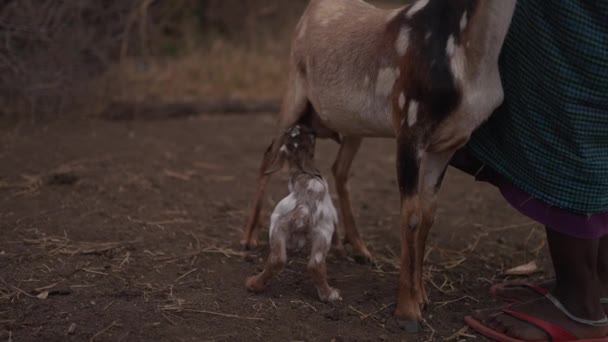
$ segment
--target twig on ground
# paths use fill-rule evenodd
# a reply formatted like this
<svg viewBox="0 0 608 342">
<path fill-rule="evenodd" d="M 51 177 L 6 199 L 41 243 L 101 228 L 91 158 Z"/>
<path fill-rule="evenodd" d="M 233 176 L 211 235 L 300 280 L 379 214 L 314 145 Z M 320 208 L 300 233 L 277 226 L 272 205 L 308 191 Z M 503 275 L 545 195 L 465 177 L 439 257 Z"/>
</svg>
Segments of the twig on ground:
<svg viewBox="0 0 608 342">
<path fill-rule="evenodd" d="M 206 314 L 223 317 L 230 318 L 248 320 L 256 320 L 261 321 L 265 320 L 263 318 L 255 317 L 246 317 L 233 314 L 227 314 L 223 313 L 204 310 L 187 309 L 183 309 L 180 311 L 186 312 L 199 313 Z"/>
<path fill-rule="evenodd" d="M 317 312 L 317 309 L 313 306 L 310 304 L 303 301 L 297 300 L 295 301 L 291 301 L 291 303 L 298 303 L 303 304 L 308 307 L 312 309 L 315 312 Z"/>
<path fill-rule="evenodd" d="M 118 321 L 113 321 L 110 325 L 100 331 L 91 337 L 90 342 L 94 342 L 95 339 L 111 329 L 116 326 L 121 326 L 116 322 Z"/>
<path fill-rule="evenodd" d="M 452 335 L 446 338 L 444 338 L 444 341 L 459 341 L 462 337 L 473 338 L 473 339 L 478 338 L 475 336 L 470 334 L 466 334 L 469 329 L 469 327 L 467 326 L 465 326 Z"/>
<path fill-rule="evenodd" d="M 439 305 L 436 306 L 437 309 L 447 305 L 461 301 L 466 299 L 470 299 L 476 302 L 480 302 L 477 299 L 467 295 L 457 299 L 449 301 L 442 302 L 438 302 Z"/>
<path fill-rule="evenodd" d="M 423 323 L 431 330 L 431 333 L 428 339 L 423 342 L 432 342 L 434 341 L 434 337 L 436 333 L 436 330 L 428 323 L 426 319 L 423 319 Z"/>
<path fill-rule="evenodd" d="M 174 283 L 180 282 L 178 281 L 184 278 L 190 274 L 198 270 L 196 269 L 198 268 L 195 268 L 183 274 L 174 280 Z"/>
</svg>

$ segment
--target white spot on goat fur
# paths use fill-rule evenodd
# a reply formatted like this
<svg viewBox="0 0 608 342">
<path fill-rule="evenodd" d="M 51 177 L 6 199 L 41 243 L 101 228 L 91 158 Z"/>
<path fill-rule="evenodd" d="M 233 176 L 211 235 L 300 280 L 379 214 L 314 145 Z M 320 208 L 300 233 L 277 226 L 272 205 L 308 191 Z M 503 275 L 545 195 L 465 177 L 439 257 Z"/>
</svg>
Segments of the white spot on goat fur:
<svg viewBox="0 0 608 342">
<path fill-rule="evenodd" d="M 455 37 L 452 35 L 450 35 L 447 41 L 446 48 L 446 54 L 450 57 L 452 57 L 454 55 L 456 47 L 455 41 Z"/>
<path fill-rule="evenodd" d="M 455 39 L 452 34 L 447 41 L 446 50 L 448 56 L 450 60 L 450 65 L 452 73 L 457 81 L 463 81 L 465 76 L 466 58 L 463 46 L 455 44 Z"/>
<path fill-rule="evenodd" d="M 307 29 L 308 23 L 308 22 L 307 18 L 304 18 L 301 23 L 301 24 L 298 35 L 298 39 L 301 39 L 305 37 Z"/>
<path fill-rule="evenodd" d="M 398 68 L 384 68 L 379 71 L 378 76 L 376 82 L 376 93 L 382 96 L 386 96 L 390 95 L 397 79 L 399 78 L 400 72 Z"/>
<path fill-rule="evenodd" d="M 418 217 L 416 215 L 412 215 L 410 218 L 409 225 L 410 230 L 412 230 L 416 229 L 420 221 Z"/>
<path fill-rule="evenodd" d="M 325 191 L 325 185 L 321 182 L 317 180 L 313 179 L 309 180 L 307 187 L 310 191 L 318 193 Z"/>
<path fill-rule="evenodd" d="M 314 262 L 318 264 L 320 264 L 322 263 L 324 258 L 323 257 L 323 253 L 319 252 L 318 252 L 314 255 L 313 260 Z"/>
<path fill-rule="evenodd" d="M 465 12 L 462 17 L 460 21 L 460 30 L 463 31 L 466 29 L 468 22 L 468 14 L 469 13 Z"/>
<path fill-rule="evenodd" d="M 397 53 L 402 57 L 406 54 L 410 41 L 410 28 L 405 26 L 403 26 L 400 30 L 396 41 L 395 46 Z"/>
<path fill-rule="evenodd" d="M 425 8 L 428 5 L 429 1 L 430 0 L 418 0 L 417 2 L 413 4 L 411 8 L 409 9 L 407 13 L 407 17 L 410 18 L 412 17 L 421 10 Z"/>
<path fill-rule="evenodd" d="M 465 77 L 465 69 L 466 65 L 464 49 L 461 47 L 456 47 L 453 56 L 451 56 L 450 63 L 451 69 L 455 79 L 458 81 L 463 81 Z"/>
<path fill-rule="evenodd" d="M 295 126 L 292 130 L 290 135 L 291 137 L 295 137 L 300 134 L 300 128 L 299 126 Z"/>
<path fill-rule="evenodd" d="M 400 110 L 403 110 L 405 105 L 406 100 L 405 95 L 404 93 L 401 93 L 398 100 Z"/>
<path fill-rule="evenodd" d="M 415 100 L 411 100 L 408 111 L 408 126 L 411 127 L 415 125 L 417 121 L 418 117 L 418 115 L 419 103 Z"/>
<path fill-rule="evenodd" d="M 433 32 L 429 31 L 425 34 L 425 41 L 427 41 L 427 43 L 430 39 L 432 35 L 432 33 Z"/>
</svg>

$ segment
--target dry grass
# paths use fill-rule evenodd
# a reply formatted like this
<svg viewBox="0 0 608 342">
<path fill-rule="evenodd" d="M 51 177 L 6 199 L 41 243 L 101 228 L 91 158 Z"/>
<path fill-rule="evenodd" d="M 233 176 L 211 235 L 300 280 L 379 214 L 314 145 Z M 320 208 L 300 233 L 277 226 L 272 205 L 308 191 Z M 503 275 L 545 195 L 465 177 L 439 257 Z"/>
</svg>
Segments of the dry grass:
<svg viewBox="0 0 608 342">
<path fill-rule="evenodd" d="M 211 98 L 273 98 L 279 96 L 286 82 L 286 78 L 289 48 L 288 44 L 268 44 L 258 47 L 248 47 L 220 40 L 217 40 L 206 49 L 199 48 L 191 52 L 169 60 L 156 59 L 147 63 L 135 60 L 113 66 L 104 76 L 102 82 L 119 86 L 108 89 L 110 100 L 117 101 L 143 102 L 147 100 L 155 100 L 155 102 L 183 102 L 198 101 Z"/>
</svg>

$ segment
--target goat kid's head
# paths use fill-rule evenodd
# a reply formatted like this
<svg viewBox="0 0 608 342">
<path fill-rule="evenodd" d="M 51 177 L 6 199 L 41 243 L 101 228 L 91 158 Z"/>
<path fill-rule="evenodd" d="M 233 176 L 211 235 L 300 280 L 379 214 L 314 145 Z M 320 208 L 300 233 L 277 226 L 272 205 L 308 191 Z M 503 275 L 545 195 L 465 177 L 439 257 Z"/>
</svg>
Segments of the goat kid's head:
<svg viewBox="0 0 608 342">
<path fill-rule="evenodd" d="M 303 172 L 315 175 L 319 173 L 314 164 L 314 156 L 316 136 L 314 130 L 309 127 L 298 124 L 289 128 L 280 139 L 279 150 L 273 163 L 274 167 L 271 167 L 267 174 L 275 173 L 282 168 L 285 162 L 288 164 L 291 172 Z"/>
</svg>

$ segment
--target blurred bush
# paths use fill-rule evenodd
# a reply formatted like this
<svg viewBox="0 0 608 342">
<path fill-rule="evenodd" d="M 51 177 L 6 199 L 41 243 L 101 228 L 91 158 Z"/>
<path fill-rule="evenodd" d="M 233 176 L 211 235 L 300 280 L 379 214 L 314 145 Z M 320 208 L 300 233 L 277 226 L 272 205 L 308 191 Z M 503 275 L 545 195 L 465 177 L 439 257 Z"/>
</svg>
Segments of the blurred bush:
<svg viewBox="0 0 608 342">
<path fill-rule="evenodd" d="M 307 2 L 306 0 L 0 0 L 0 102 L 0 114 L 29 115 L 33 117 L 61 115 L 88 104 L 91 95 L 99 84 L 91 81 L 95 79 L 112 65 L 130 58 L 150 58 L 174 56 L 214 39 L 225 39 L 246 46 L 254 46 L 262 40 L 284 39 Z"/>
</svg>

